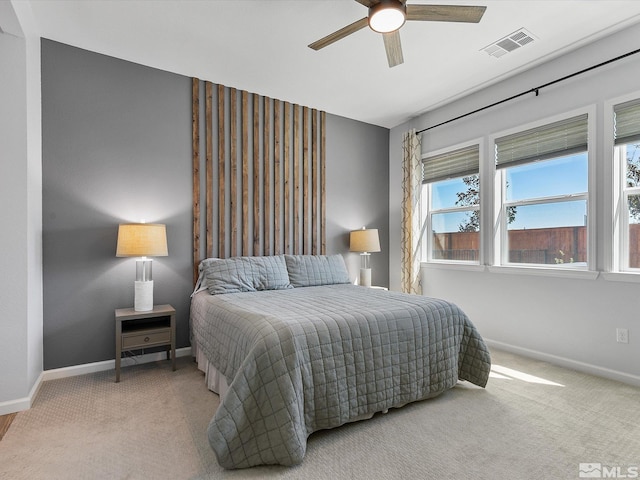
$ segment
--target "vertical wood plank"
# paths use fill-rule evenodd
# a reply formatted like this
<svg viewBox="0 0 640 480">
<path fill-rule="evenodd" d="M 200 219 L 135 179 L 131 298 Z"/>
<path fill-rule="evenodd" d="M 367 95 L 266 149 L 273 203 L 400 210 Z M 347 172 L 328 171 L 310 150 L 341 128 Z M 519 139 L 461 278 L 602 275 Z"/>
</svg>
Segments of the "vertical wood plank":
<svg viewBox="0 0 640 480">
<path fill-rule="evenodd" d="M 274 234 L 274 255 L 282 255 L 281 228 L 280 216 L 281 208 L 280 202 L 281 196 L 280 176 L 281 160 L 280 151 L 281 139 L 280 116 L 280 101 L 275 99 L 274 100 L 274 186 L 274 210 L 273 214 Z"/>
<path fill-rule="evenodd" d="M 205 115 L 206 137 L 206 156 L 205 160 L 206 190 L 206 204 L 205 208 L 206 218 L 206 257 L 213 257 L 213 149 L 212 126 L 212 83 L 207 81 L 205 84 Z"/>
<path fill-rule="evenodd" d="M 196 284 L 198 277 L 198 267 L 200 260 L 200 150 L 199 145 L 200 139 L 199 135 L 200 123 L 199 93 L 200 89 L 200 82 L 198 78 L 192 78 L 192 178 L 193 221 L 193 283 Z"/>
<path fill-rule="evenodd" d="M 283 152 L 284 172 L 283 174 L 284 178 L 284 245 L 285 253 L 289 254 L 293 253 L 291 249 L 290 234 L 291 227 L 290 208 L 290 132 L 291 128 L 290 107 L 290 103 L 285 101 L 284 108 L 284 148 Z"/>
<path fill-rule="evenodd" d="M 300 195 L 300 127 L 300 111 L 299 106 L 294 104 L 293 119 L 293 147 L 294 151 L 293 160 L 293 196 L 293 246 L 294 254 L 300 254 L 300 246 L 299 242 L 300 232 L 300 207 L 299 203 Z"/>
<path fill-rule="evenodd" d="M 321 142 L 320 167 L 321 211 L 321 254 L 326 255 L 326 184 L 325 186 L 326 178 L 326 113 L 322 110 L 321 115 L 320 130 L 321 128 Z"/>
<path fill-rule="evenodd" d="M 237 214 L 237 181 L 238 177 L 237 166 L 237 110 L 238 110 L 236 89 L 231 87 L 230 94 L 230 148 L 230 164 L 231 169 L 230 190 L 230 202 L 231 212 L 230 210 L 231 223 L 230 227 L 231 233 L 231 257 L 237 256 L 237 247 L 238 243 L 237 234 L 238 227 Z"/>
<path fill-rule="evenodd" d="M 217 104 L 218 124 L 218 248 L 218 258 L 225 258 L 226 254 L 225 249 L 225 240 L 226 224 L 225 207 L 226 203 L 225 198 L 225 125 L 225 87 L 222 85 L 218 85 L 218 100 Z"/>
<path fill-rule="evenodd" d="M 311 252 L 314 256 L 318 254 L 318 140 L 318 129 L 317 120 L 318 114 L 316 109 L 312 109 L 311 117 L 312 121 L 311 134 L 311 168 L 312 172 L 311 195 L 311 239 L 312 243 L 311 248 Z"/>
<path fill-rule="evenodd" d="M 248 165 L 249 161 L 248 140 L 249 136 L 248 121 L 248 92 L 243 90 L 241 94 L 242 108 L 242 186 L 241 184 L 242 192 L 242 256 L 249 256 L 249 233 L 248 188 Z"/>
<path fill-rule="evenodd" d="M 301 188 L 302 190 L 302 221 L 303 225 L 302 236 L 302 254 L 310 254 L 311 252 L 309 233 L 310 233 L 310 217 L 311 217 L 309 205 L 310 196 L 309 195 L 309 172 L 310 168 L 309 141 L 309 109 L 305 106 L 303 109 L 303 153 L 303 171 Z"/>
<path fill-rule="evenodd" d="M 200 107 L 200 80 L 192 78 L 193 220 L 193 264 L 194 283 L 198 275 L 197 266 L 205 254 L 202 250 L 206 244 L 206 256 L 248 255 L 269 255 L 285 253 L 301 254 L 326 254 L 326 113 L 315 109 L 256 95 L 219 85 L 215 100 L 212 82 L 204 82 L 204 109 Z M 214 116 L 217 112 L 218 136 L 218 184 L 213 187 Z M 206 243 L 199 241 L 203 210 L 201 206 L 206 201 Z M 203 162 L 200 157 L 200 125 L 204 121 L 206 155 Z M 206 192 L 200 192 L 200 163 L 205 165 Z M 218 224 L 214 226 L 214 202 L 217 191 Z M 213 252 L 214 237 L 217 233 L 217 252 Z M 253 191 L 253 203 L 249 205 L 249 196 Z M 238 229 L 242 229 L 242 239 L 238 238 Z M 254 229 L 248 231 L 252 220 Z"/>
<path fill-rule="evenodd" d="M 263 179 L 263 213 L 262 217 L 263 221 L 263 253 L 266 255 L 272 255 L 271 240 L 270 242 L 272 220 L 271 213 L 271 193 L 270 189 L 271 177 L 270 149 L 269 149 L 271 133 L 270 130 L 271 117 L 270 100 L 268 97 L 263 97 Z"/>
<path fill-rule="evenodd" d="M 259 106 L 259 95 L 253 94 L 253 157 L 253 255 L 262 255 L 260 248 L 262 235 L 260 225 L 261 218 L 260 205 L 260 141 L 259 137 L 260 133 L 259 129 L 260 125 Z"/>
</svg>

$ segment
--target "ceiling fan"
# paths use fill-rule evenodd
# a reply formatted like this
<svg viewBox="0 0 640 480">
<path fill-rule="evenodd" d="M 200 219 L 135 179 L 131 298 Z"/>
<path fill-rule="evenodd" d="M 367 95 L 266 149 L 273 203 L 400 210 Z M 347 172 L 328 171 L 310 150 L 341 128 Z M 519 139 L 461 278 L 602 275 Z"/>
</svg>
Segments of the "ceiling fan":
<svg viewBox="0 0 640 480">
<path fill-rule="evenodd" d="M 308 45 L 311 49 L 318 50 L 368 26 L 375 32 L 382 33 L 389 67 L 393 67 L 404 62 L 399 31 L 406 21 L 433 21 L 478 23 L 486 10 L 486 6 L 438 5 L 406 5 L 406 0 L 354 0 L 369 8 L 368 16 L 363 18 L 332 33 L 319 40 Z"/>
</svg>

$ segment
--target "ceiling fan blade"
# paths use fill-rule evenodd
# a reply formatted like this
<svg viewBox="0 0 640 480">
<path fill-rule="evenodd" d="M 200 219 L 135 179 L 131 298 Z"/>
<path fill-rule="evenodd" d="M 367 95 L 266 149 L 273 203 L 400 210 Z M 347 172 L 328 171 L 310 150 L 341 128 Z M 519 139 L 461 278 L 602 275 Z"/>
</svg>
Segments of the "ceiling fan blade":
<svg viewBox="0 0 640 480">
<path fill-rule="evenodd" d="M 380 0 L 354 0 L 357 2 L 369 8 L 378 3 L 379 3 Z"/>
<path fill-rule="evenodd" d="M 418 21 L 433 21 L 478 23 L 481 19 L 486 9 L 486 6 L 471 6 L 449 5 L 407 5 L 407 20 Z"/>
<path fill-rule="evenodd" d="M 388 33 L 384 33 L 383 37 L 386 53 L 389 65 L 390 68 L 398 65 L 404 62 L 399 31 L 398 30 Z"/>
<path fill-rule="evenodd" d="M 311 49 L 318 50 L 327 46 L 367 26 L 368 24 L 368 19 L 369 18 L 365 17 L 337 31 L 332 33 L 321 39 L 308 45 Z"/>
</svg>

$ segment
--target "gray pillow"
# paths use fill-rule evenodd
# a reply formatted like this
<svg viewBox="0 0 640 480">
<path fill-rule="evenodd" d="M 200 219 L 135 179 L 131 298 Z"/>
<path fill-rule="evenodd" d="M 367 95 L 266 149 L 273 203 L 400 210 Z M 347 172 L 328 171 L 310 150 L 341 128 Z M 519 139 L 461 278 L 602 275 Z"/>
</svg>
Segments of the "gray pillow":
<svg viewBox="0 0 640 480">
<path fill-rule="evenodd" d="M 212 294 L 217 294 L 285 289 L 292 288 L 288 275 L 284 256 L 249 257 L 234 257 L 226 259 L 207 259 L 201 263 L 208 292 Z"/>
<path fill-rule="evenodd" d="M 339 254 L 333 255 L 285 255 L 286 266 L 289 274 L 289 278 L 290 282 L 293 287 L 300 287 L 351 283 L 343 257 Z"/>
</svg>

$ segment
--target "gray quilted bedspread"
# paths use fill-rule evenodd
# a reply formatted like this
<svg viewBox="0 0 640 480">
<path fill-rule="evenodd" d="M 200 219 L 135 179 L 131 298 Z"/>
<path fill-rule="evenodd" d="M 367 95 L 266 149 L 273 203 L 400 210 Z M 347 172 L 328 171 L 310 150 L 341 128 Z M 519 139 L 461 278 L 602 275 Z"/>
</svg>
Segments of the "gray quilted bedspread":
<svg viewBox="0 0 640 480">
<path fill-rule="evenodd" d="M 307 437 L 314 431 L 336 427 L 359 417 L 437 395 L 454 386 L 459 378 L 485 387 L 490 369 L 490 355 L 480 335 L 464 313 L 456 306 L 443 300 L 347 285 L 326 286 L 218 295 L 201 292 L 194 296 L 191 307 L 192 339 L 212 363 L 227 379 L 229 389 L 208 427 L 209 441 L 221 466 L 231 469 L 264 464 L 294 465 L 301 462 L 305 454 Z"/>
</svg>

